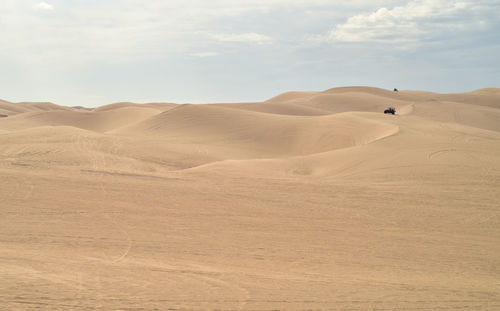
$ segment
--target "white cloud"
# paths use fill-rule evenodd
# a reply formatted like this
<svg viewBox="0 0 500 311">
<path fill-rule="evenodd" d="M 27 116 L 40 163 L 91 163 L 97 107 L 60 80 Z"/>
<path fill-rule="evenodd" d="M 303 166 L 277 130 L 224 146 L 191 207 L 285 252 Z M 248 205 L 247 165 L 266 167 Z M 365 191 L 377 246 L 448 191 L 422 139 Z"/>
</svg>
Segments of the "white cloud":
<svg viewBox="0 0 500 311">
<path fill-rule="evenodd" d="M 53 10 L 54 8 L 54 6 L 46 2 L 43 1 L 41 2 L 36 5 L 39 9 L 46 10 Z"/>
<path fill-rule="evenodd" d="M 269 44 L 273 42 L 273 38 L 269 36 L 257 33 L 251 32 L 252 33 L 230 34 L 225 33 L 217 34 L 213 34 L 212 37 L 222 42 L 241 42 L 261 44 Z"/>
<path fill-rule="evenodd" d="M 195 53 L 191 53 L 190 56 L 201 58 L 203 58 L 216 56 L 219 54 L 216 52 L 199 52 Z"/>
<path fill-rule="evenodd" d="M 391 9 L 381 8 L 374 12 L 355 15 L 351 17 L 344 23 L 338 25 L 330 31 L 326 39 L 329 41 L 352 42 L 407 42 L 419 40 L 428 37 L 435 36 L 447 31 L 460 30 L 467 26 L 472 26 L 481 22 L 462 18 L 461 17 L 474 7 L 474 2 L 470 1 L 428 0 L 413 0 L 403 6 L 398 6 Z"/>
</svg>

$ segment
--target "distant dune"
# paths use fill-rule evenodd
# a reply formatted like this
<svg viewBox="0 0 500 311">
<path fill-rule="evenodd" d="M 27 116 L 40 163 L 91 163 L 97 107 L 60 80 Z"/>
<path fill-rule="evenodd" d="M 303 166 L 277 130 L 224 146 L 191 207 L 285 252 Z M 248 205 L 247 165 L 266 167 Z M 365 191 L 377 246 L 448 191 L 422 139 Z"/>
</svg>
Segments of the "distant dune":
<svg viewBox="0 0 500 311">
<path fill-rule="evenodd" d="M 92 109 L 59 106 L 51 103 L 11 103 L 0 99 L 0 156 L 0 309 L 9 310 L 418 310 L 498 310 L 500 303 L 500 204 L 500 89 L 492 87 L 454 95 L 405 90 L 395 91 L 369 87 L 341 87 L 318 92 L 286 92 L 263 102 L 222 104 L 116 103 Z M 396 115 L 382 113 L 388 106 L 396 108 Z"/>
</svg>

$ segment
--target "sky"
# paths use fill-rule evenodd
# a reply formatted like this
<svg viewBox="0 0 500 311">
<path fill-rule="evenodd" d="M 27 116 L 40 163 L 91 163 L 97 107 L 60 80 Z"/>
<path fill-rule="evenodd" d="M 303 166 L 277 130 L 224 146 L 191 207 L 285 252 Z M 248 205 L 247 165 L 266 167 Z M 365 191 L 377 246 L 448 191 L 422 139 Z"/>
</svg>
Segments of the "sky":
<svg viewBox="0 0 500 311">
<path fill-rule="evenodd" d="M 194 103 L 262 101 L 286 91 L 297 90 L 319 91 L 335 87 L 361 85 L 377 87 L 434 91 L 444 93 L 469 91 L 486 87 L 500 87 L 500 0 L 251 0 L 44 0 L 0 0 L 0 99 L 11 101 L 49 101 L 61 105 L 94 107 L 120 101 Z"/>
</svg>

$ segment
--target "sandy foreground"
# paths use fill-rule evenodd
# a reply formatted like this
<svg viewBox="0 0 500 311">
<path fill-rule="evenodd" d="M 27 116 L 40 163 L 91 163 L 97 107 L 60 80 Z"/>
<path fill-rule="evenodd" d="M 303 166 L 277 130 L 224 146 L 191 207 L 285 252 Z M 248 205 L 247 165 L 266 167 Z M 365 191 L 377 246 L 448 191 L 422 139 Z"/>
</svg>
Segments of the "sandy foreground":
<svg viewBox="0 0 500 311">
<path fill-rule="evenodd" d="M 317 92 L 289 92 L 260 103 L 193 105 L 118 103 L 90 111 L 44 103 L 0 103 L 0 132 L 0 310 L 500 310 L 500 89 L 484 89 L 462 94 L 440 94 L 416 91 L 393 91 L 364 87 L 349 87 Z M 395 106 L 397 115 L 384 115 L 383 109 Z"/>
</svg>

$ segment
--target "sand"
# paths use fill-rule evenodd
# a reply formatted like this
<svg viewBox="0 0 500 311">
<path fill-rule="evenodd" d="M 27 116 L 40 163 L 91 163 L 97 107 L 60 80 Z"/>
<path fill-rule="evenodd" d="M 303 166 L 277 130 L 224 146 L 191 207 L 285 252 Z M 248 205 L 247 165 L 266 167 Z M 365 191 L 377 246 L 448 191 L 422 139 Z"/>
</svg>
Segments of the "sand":
<svg viewBox="0 0 500 311">
<path fill-rule="evenodd" d="M 0 310 L 500 310 L 500 89 L 485 89 L 459 94 L 441 94 L 419 91 L 390 91 L 366 87 L 348 87 L 316 92 L 289 92 L 260 103 L 193 105 L 119 103 L 89 110 L 44 103 L 0 103 L 0 132 Z M 384 115 L 382 111 L 389 106 L 396 107 L 397 115 Z"/>
</svg>

